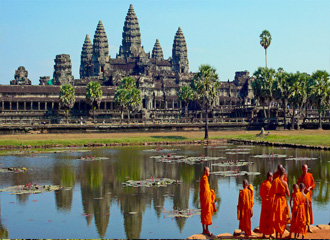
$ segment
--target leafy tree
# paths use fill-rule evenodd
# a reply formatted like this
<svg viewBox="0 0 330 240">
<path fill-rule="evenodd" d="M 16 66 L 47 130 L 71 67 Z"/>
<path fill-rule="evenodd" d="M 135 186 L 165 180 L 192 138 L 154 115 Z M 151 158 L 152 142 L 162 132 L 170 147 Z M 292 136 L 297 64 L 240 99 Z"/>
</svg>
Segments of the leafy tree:
<svg viewBox="0 0 330 240">
<path fill-rule="evenodd" d="M 267 69 L 267 49 L 270 45 L 271 44 L 271 40 L 272 40 L 270 32 L 268 30 L 264 30 L 260 35 L 260 42 L 261 46 L 265 49 L 265 66 Z"/>
<path fill-rule="evenodd" d="M 103 92 L 102 91 L 101 86 L 98 82 L 94 81 L 92 81 L 88 83 L 86 89 L 86 97 L 89 102 L 90 103 L 93 110 L 93 117 L 95 123 L 95 112 L 96 106 L 99 106 L 101 102 L 103 96 Z"/>
<path fill-rule="evenodd" d="M 184 102 L 185 104 L 185 116 L 186 120 L 188 116 L 188 110 L 189 102 L 193 100 L 194 100 L 194 95 L 195 97 L 194 90 L 190 87 L 192 86 L 184 86 L 180 88 L 179 93 L 179 100 Z"/>
<path fill-rule="evenodd" d="M 312 74 L 312 78 L 314 82 L 314 84 L 311 88 L 312 97 L 318 108 L 319 120 L 319 124 L 318 128 L 322 130 L 322 120 L 321 118 L 323 110 L 330 105 L 330 86 L 329 75 L 330 74 L 325 71 L 318 70 Z"/>
<path fill-rule="evenodd" d="M 284 129 L 287 129 L 287 125 L 286 116 L 288 102 L 289 88 L 289 79 L 288 81 L 289 76 L 290 75 L 281 68 L 279 68 L 277 72 L 275 74 L 275 79 L 273 85 L 273 96 L 276 101 L 281 104 L 283 110 L 284 116 Z"/>
<path fill-rule="evenodd" d="M 214 68 L 209 65 L 201 65 L 199 68 L 199 71 L 195 76 L 192 81 L 192 89 L 195 91 L 196 97 L 199 103 L 203 108 L 205 112 L 206 119 L 205 124 L 205 139 L 208 139 L 208 117 L 209 111 L 214 107 L 215 103 L 219 96 L 221 83 L 220 83 L 218 75 L 215 68 Z"/>
<path fill-rule="evenodd" d="M 263 106 L 264 115 L 267 119 L 267 115 L 265 111 L 264 105 L 267 101 L 268 103 L 268 117 L 270 120 L 270 106 L 273 99 L 273 86 L 275 78 L 275 70 L 266 68 L 259 67 L 257 71 L 254 72 L 254 80 L 252 83 L 252 87 L 255 95 Z"/>
<path fill-rule="evenodd" d="M 307 74 L 298 72 L 294 74 L 290 73 L 288 78 L 289 80 L 289 93 L 288 98 L 290 107 L 292 107 L 291 129 L 294 129 L 295 117 L 296 112 L 297 108 L 299 110 L 305 101 L 306 100 L 306 96 L 304 88 L 304 83 L 305 79 L 307 76 Z"/>
<path fill-rule="evenodd" d="M 59 97 L 59 101 L 61 105 L 64 109 L 65 110 L 67 119 L 67 124 L 68 122 L 68 118 L 69 110 L 73 108 L 75 101 L 75 91 L 72 85 L 68 84 L 65 84 L 60 87 Z"/>
<path fill-rule="evenodd" d="M 141 97 L 141 93 L 139 89 L 137 88 L 136 83 L 134 79 L 130 77 L 124 77 L 122 80 L 121 85 L 116 88 L 115 94 L 114 99 L 115 97 L 115 102 L 119 105 L 121 113 L 121 122 L 123 119 L 123 114 L 124 110 L 133 111 L 135 111 L 140 105 L 142 101 Z M 128 119 L 130 114 L 128 112 Z"/>
</svg>

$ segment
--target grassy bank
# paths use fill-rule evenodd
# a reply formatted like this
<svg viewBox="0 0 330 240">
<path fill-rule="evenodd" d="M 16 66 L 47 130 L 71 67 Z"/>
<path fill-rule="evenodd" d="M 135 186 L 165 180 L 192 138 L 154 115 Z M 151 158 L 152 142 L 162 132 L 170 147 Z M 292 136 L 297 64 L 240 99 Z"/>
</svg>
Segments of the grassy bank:
<svg viewBox="0 0 330 240">
<path fill-rule="evenodd" d="M 12 145 L 17 146 L 24 145 L 39 146 L 60 144 L 65 146 L 74 145 L 82 145 L 92 143 L 101 143 L 105 144 L 116 143 L 122 143 L 137 144 L 145 142 L 167 142 L 186 141 L 203 140 L 204 132 L 159 132 L 155 133 L 106 133 L 72 134 L 35 134 L 13 135 L 0 135 L 0 146 L 5 146 Z M 223 131 L 211 132 L 209 133 L 210 139 L 222 139 L 220 138 L 232 139 L 253 140 L 286 143 L 325 146 L 330 146 L 330 131 L 318 130 L 303 130 L 299 131 L 271 131 L 269 136 L 263 137 L 256 137 L 256 134 L 260 131 Z"/>
</svg>

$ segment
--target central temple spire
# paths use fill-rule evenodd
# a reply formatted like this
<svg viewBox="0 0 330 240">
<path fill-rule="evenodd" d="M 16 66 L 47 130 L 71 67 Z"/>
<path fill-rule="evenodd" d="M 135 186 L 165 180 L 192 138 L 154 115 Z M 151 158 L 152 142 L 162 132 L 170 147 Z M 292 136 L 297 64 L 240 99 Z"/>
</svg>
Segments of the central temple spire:
<svg viewBox="0 0 330 240">
<path fill-rule="evenodd" d="M 133 8 L 133 6 L 131 3 L 125 20 L 125 21 L 123 29 L 122 38 L 122 44 L 120 47 L 119 53 L 119 57 L 127 58 L 130 57 L 137 57 L 145 54 L 143 47 L 141 47 L 141 36 L 140 29 L 137 17 Z"/>
</svg>

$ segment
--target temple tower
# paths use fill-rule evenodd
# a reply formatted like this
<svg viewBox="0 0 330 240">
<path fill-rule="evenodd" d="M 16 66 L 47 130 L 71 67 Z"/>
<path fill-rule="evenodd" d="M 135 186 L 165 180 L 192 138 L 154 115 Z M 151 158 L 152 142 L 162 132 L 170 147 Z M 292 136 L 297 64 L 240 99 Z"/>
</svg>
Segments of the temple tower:
<svg viewBox="0 0 330 240">
<path fill-rule="evenodd" d="M 102 77 L 104 72 L 106 63 L 109 62 L 109 49 L 108 40 L 102 21 L 99 21 L 94 37 L 93 42 L 93 76 L 97 76 Z"/>
<path fill-rule="evenodd" d="M 53 77 L 54 85 L 58 85 L 69 84 L 73 85 L 74 78 L 72 75 L 72 68 L 70 56 L 69 54 L 61 54 L 56 56 L 54 68 L 54 72 Z"/>
<path fill-rule="evenodd" d="M 15 72 L 14 78 L 15 78 L 14 80 L 10 81 L 10 85 L 31 85 L 31 81 L 32 80 L 28 79 L 28 72 L 25 68 L 24 66 L 20 66 Z"/>
<path fill-rule="evenodd" d="M 93 46 L 88 34 L 87 34 L 82 48 L 81 55 L 80 73 L 80 77 L 81 79 L 83 78 L 92 76 L 92 64 L 93 50 Z"/>
<path fill-rule="evenodd" d="M 179 27 L 174 38 L 172 53 L 172 57 L 173 71 L 179 72 L 182 73 L 188 73 L 189 71 L 189 63 L 187 53 L 187 47 L 185 38 L 181 29 L 181 27 Z"/>
<path fill-rule="evenodd" d="M 145 56 L 145 53 L 143 48 L 141 45 L 141 36 L 140 29 L 137 17 L 134 11 L 133 6 L 131 3 L 125 20 L 125 21 L 123 29 L 122 38 L 122 45 L 120 46 L 119 53 L 119 57 L 122 58 L 126 58 L 130 57 L 132 58 L 140 56 Z"/>
<path fill-rule="evenodd" d="M 152 53 L 152 58 L 153 58 L 157 60 L 162 60 L 164 59 L 163 55 L 163 51 L 160 44 L 158 39 L 156 39 L 156 42 L 153 48 Z"/>
</svg>

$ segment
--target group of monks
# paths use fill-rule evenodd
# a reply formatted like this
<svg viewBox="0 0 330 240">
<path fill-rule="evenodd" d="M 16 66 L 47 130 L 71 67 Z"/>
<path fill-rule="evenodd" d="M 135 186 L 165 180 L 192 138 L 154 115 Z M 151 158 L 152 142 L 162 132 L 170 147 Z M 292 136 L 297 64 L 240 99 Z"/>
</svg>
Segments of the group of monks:
<svg viewBox="0 0 330 240">
<path fill-rule="evenodd" d="M 260 187 L 260 196 L 262 199 L 262 203 L 259 228 L 259 232 L 262 233 L 264 238 L 268 235 L 270 236 L 275 232 L 277 237 L 281 238 L 288 224 L 291 224 L 290 229 L 290 239 L 293 233 L 295 238 L 300 234 L 305 237 L 310 225 L 313 224 L 312 201 L 312 191 L 315 187 L 314 179 L 312 174 L 308 172 L 308 167 L 305 163 L 302 167 L 302 174 L 299 178 L 296 184 L 293 184 L 293 191 L 290 200 L 291 214 L 286 196 L 290 196 L 286 172 L 283 166 L 279 165 L 277 170 L 274 175 L 270 172 L 267 173 L 267 179 L 263 181 Z M 251 217 L 253 216 L 254 194 L 254 188 L 245 178 L 243 181 L 243 189 L 239 191 L 239 195 L 237 209 L 237 217 L 239 221 L 239 228 L 247 236 L 252 235 L 251 226 Z M 205 166 L 204 174 L 201 179 L 200 184 L 201 220 L 204 235 L 212 236 L 208 228 L 212 223 L 212 214 L 216 210 L 215 206 L 216 198 L 214 191 L 210 187 L 208 182 L 209 168 Z"/>
</svg>

